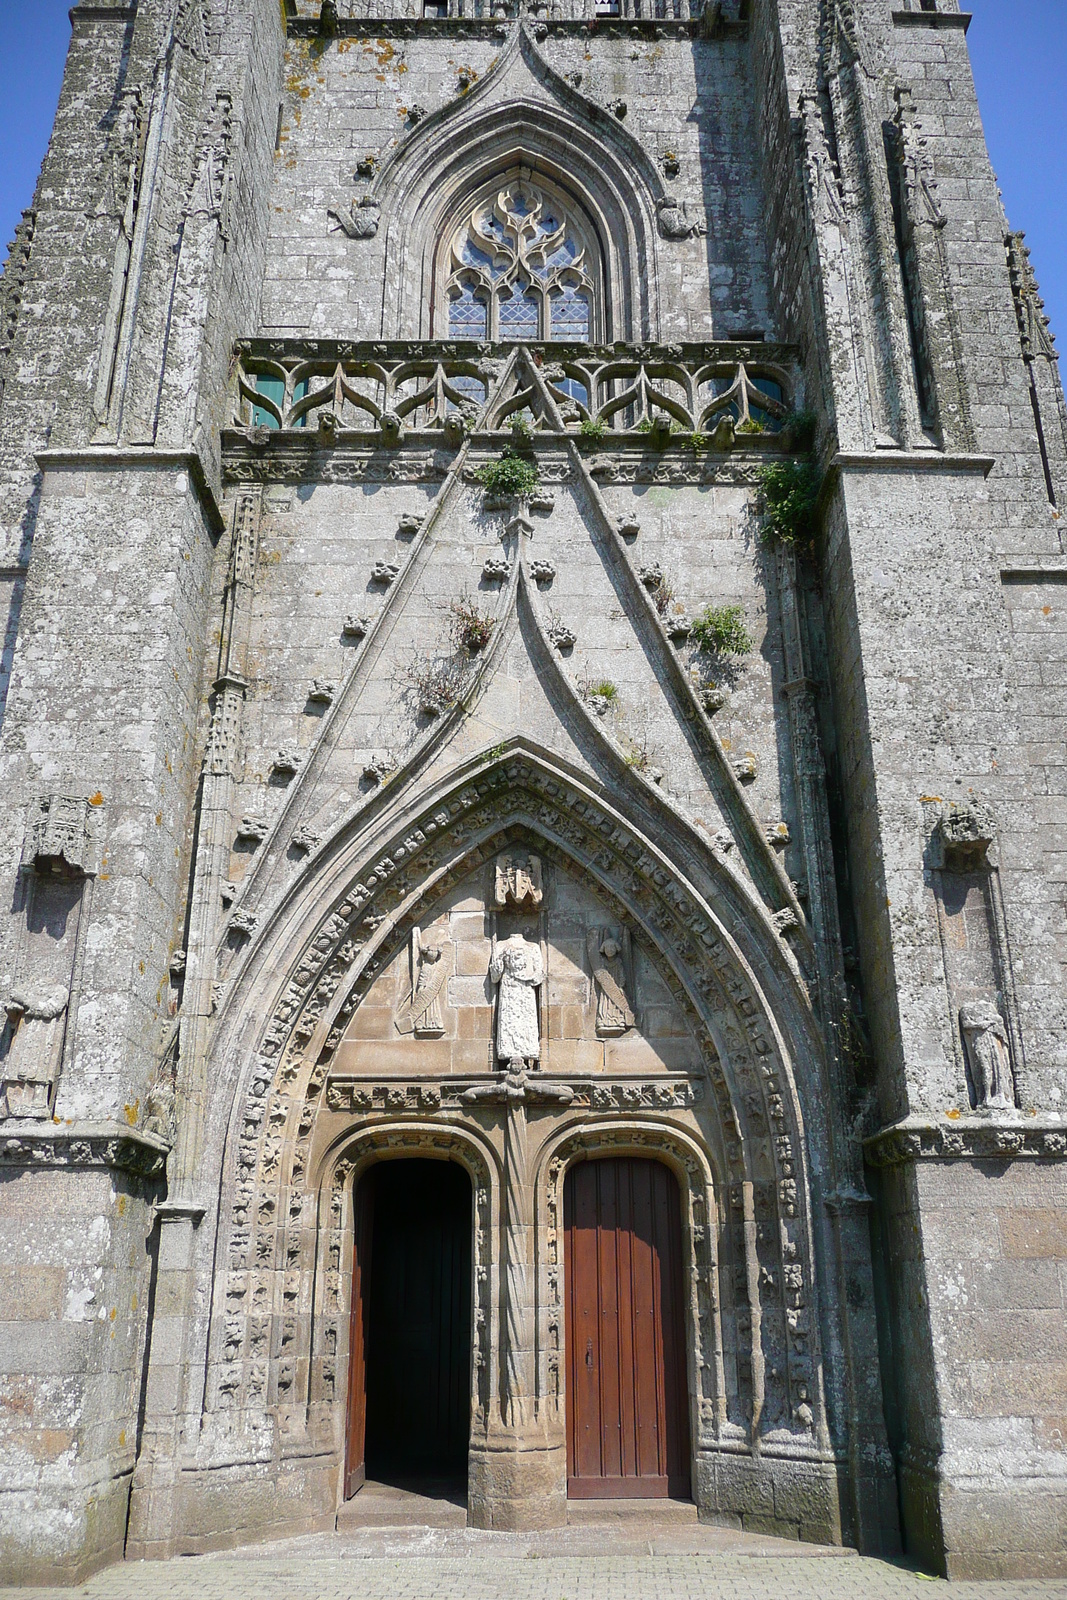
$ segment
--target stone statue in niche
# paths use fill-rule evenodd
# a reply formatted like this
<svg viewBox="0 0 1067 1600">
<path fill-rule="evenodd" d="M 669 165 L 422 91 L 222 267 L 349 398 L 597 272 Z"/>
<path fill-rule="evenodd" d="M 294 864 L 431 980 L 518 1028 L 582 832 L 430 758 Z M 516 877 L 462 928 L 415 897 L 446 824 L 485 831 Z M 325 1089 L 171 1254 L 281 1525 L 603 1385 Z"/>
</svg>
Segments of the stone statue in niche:
<svg viewBox="0 0 1067 1600">
<path fill-rule="evenodd" d="M 494 934 L 489 970 L 490 981 L 499 986 L 496 1025 L 496 1058 L 518 1072 L 528 1063 L 537 1063 L 540 1058 L 540 1037 L 538 991 L 545 975 L 541 947 L 520 931 L 500 943 Z"/>
<path fill-rule="evenodd" d="M 443 1033 L 442 995 L 448 974 L 448 962 L 445 948 L 441 941 L 431 937 L 424 941 L 417 925 L 412 931 L 411 948 L 411 993 L 401 1006 L 395 1019 L 397 1030 L 402 1034 L 413 1034 L 417 1037 L 435 1037 Z"/>
<path fill-rule="evenodd" d="M 516 851 L 498 857 L 495 866 L 494 901 L 498 908 L 530 909 L 539 907 L 543 899 L 543 883 L 541 861 L 537 856 L 528 852 Z"/>
<path fill-rule="evenodd" d="M 609 929 L 594 929 L 588 934 L 588 954 L 596 995 L 596 1032 L 598 1037 L 618 1037 L 634 1026 L 635 1016 L 627 997 L 627 986 L 630 967 L 631 948 L 629 932 L 625 928 L 618 934 Z"/>
<path fill-rule="evenodd" d="M 959 1018 L 978 1110 L 1014 1109 L 1015 1105 L 1008 1039 L 1005 1023 L 993 1002 L 981 1001 L 962 1006 Z"/>
<path fill-rule="evenodd" d="M 62 985 L 46 992 L 34 993 L 20 989 L 13 990 L 4 1002 L 10 1030 L 7 1058 L 3 1065 L 3 1089 L 7 1116 L 41 1120 L 50 1118 L 52 1093 L 60 1068 L 69 990 Z"/>
</svg>

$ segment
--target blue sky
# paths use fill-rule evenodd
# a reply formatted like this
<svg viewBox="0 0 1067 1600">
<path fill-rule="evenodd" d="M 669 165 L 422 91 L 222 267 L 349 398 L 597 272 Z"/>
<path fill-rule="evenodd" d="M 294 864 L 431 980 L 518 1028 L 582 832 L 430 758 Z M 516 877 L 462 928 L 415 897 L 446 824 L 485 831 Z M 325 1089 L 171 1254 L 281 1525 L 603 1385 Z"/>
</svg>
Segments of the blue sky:
<svg viewBox="0 0 1067 1600">
<path fill-rule="evenodd" d="M 1067 352 L 1067 124 L 1063 83 L 1067 82 L 1067 0 L 969 0 L 974 13 L 969 39 L 988 142 L 1012 227 L 1025 229 L 1048 310 L 1062 349 Z M 9 240 L 22 208 L 29 205 L 53 118 L 69 35 L 69 0 L 0 0 L 0 253 Z"/>
</svg>

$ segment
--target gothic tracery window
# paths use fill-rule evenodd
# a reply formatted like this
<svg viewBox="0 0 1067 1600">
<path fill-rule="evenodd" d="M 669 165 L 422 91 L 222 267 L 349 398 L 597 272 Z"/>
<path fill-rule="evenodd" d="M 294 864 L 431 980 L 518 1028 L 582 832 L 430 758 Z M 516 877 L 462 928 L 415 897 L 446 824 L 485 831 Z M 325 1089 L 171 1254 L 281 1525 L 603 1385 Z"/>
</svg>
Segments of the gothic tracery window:
<svg viewBox="0 0 1067 1600">
<path fill-rule="evenodd" d="M 449 337 L 511 340 L 586 342 L 594 337 L 596 251 L 586 225 L 552 193 L 523 174 L 483 195 L 446 240 L 446 297 Z"/>
</svg>

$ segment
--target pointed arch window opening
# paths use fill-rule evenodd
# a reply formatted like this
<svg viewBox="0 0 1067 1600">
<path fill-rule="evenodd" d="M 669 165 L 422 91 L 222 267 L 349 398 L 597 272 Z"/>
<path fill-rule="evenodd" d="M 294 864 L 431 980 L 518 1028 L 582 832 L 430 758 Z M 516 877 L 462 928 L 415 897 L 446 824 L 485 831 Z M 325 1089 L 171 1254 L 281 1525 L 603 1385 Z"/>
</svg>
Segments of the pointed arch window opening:
<svg viewBox="0 0 1067 1600">
<path fill-rule="evenodd" d="M 484 192 L 445 241 L 443 263 L 449 337 L 526 342 L 590 342 L 598 333 L 600 255 L 588 225 L 556 194 L 525 172 Z"/>
</svg>

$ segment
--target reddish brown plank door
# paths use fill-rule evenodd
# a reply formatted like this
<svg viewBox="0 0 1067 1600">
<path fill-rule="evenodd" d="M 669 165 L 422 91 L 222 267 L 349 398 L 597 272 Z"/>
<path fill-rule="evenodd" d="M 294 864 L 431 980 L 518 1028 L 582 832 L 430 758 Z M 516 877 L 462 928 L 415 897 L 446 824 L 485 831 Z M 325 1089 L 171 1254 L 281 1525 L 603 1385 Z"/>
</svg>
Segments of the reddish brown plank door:
<svg viewBox="0 0 1067 1600">
<path fill-rule="evenodd" d="M 350 1498 L 362 1487 L 365 1480 L 366 1392 L 366 1358 L 369 1327 L 369 1286 L 374 1217 L 375 1174 L 372 1169 L 364 1174 L 355 1194 L 354 1249 L 350 1327 L 350 1358 L 345 1479 L 345 1499 Z"/>
<path fill-rule="evenodd" d="M 639 1158 L 590 1160 L 571 1169 L 565 1182 L 565 1236 L 568 1468 L 568 1494 L 571 1498 L 686 1497 L 690 1492 L 688 1401 L 679 1193 L 674 1175 L 663 1164 Z"/>
</svg>

